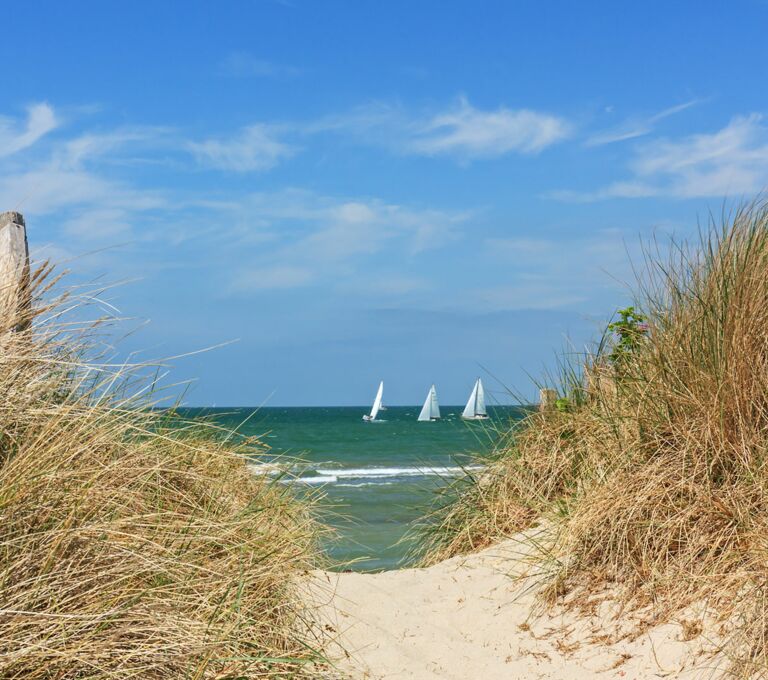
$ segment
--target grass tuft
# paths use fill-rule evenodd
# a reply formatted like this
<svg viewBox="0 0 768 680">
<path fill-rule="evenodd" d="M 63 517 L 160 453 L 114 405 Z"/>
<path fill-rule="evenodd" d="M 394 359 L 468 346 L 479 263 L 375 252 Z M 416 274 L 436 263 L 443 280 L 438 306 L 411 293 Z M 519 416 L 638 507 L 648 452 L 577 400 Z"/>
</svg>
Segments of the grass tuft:
<svg viewBox="0 0 768 680">
<path fill-rule="evenodd" d="M 318 631 L 301 602 L 298 584 L 314 561 L 316 530 L 306 505 L 298 503 L 285 486 L 249 472 L 246 463 L 254 445 L 196 423 L 185 423 L 171 411 L 151 410 L 152 386 L 145 382 L 146 367 L 116 366 L 96 362 L 100 320 L 90 321 L 73 292 L 46 303 L 54 294 L 48 269 L 36 272 L 32 329 L 18 333 L 0 329 L 0 540 L 0 678 L 281 678 L 310 676 L 319 672 Z"/>
<path fill-rule="evenodd" d="M 628 606 L 653 606 L 658 621 L 668 620 L 691 604 L 705 602 L 723 619 L 735 623 L 727 652 L 733 659 L 731 671 L 740 677 L 768 677 L 768 205 L 761 201 L 740 208 L 703 230 L 696 244 L 674 243 L 665 257 L 659 247 L 649 249 L 633 308 L 624 311 L 592 354 L 573 360 L 558 388 L 557 407 L 529 415 L 517 433 L 505 440 L 484 475 L 464 483 L 455 500 L 433 517 L 427 560 L 432 561 L 477 548 L 514 533 L 543 518 L 553 530 L 553 545 L 547 555 L 551 569 L 550 596 L 611 587 Z"/>
</svg>

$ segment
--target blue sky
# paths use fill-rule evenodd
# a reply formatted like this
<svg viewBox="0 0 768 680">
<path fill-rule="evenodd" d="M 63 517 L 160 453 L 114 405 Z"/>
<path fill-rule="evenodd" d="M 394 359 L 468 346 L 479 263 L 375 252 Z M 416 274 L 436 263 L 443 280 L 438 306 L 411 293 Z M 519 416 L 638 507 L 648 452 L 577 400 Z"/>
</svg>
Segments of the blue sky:
<svg viewBox="0 0 768 680">
<path fill-rule="evenodd" d="M 638 257 L 640 239 L 658 235 L 691 236 L 708 211 L 756 193 L 768 185 L 768 94 L 763 86 L 768 3 L 758 1 L 669 3 L 285 1 L 61 3 L 30 1 L 0 5 L 0 17 L 8 43 L 0 73 L 0 207 L 25 212 L 33 256 L 66 263 L 79 280 L 128 281 L 106 295 L 140 329 L 120 346 L 145 358 L 177 355 L 236 339 L 231 345 L 176 361 L 175 380 L 196 379 L 186 397 L 187 404 L 362 404 L 370 400 L 380 377 L 387 381 L 387 403 L 418 403 L 434 381 L 443 403 L 462 402 L 479 373 L 497 394 L 505 384 L 526 395 L 555 350 L 592 339 L 613 310 L 627 302 L 628 256 Z"/>
</svg>

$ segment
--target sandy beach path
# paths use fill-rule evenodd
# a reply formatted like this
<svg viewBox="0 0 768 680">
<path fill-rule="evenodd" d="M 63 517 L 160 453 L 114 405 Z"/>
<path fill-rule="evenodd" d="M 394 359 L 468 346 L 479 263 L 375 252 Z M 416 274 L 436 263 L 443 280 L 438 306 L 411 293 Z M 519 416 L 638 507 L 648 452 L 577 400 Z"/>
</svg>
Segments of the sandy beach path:
<svg viewBox="0 0 768 680">
<path fill-rule="evenodd" d="M 337 636 L 339 645 L 333 654 L 340 670 L 351 678 L 377 680 L 435 680 L 542 678 L 563 679 L 611 678 L 710 677 L 715 663 L 711 651 L 714 644 L 698 633 L 695 620 L 653 627 L 639 636 L 627 637 L 609 612 L 610 604 L 596 605 L 593 615 L 580 617 L 558 610 L 532 617 L 536 588 L 535 577 L 519 578 L 527 568 L 518 540 L 511 540 L 471 556 L 449 560 L 425 569 L 410 569 L 373 574 L 317 572 L 313 591 L 327 630 Z"/>
</svg>

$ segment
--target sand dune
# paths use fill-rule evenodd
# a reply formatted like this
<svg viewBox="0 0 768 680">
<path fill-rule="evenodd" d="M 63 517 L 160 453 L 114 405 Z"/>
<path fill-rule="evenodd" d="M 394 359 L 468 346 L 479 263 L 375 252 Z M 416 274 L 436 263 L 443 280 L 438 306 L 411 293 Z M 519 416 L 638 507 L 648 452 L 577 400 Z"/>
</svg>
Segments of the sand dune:
<svg viewBox="0 0 768 680">
<path fill-rule="evenodd" d="M 453 559 L 425 569 L 411 569 L 372 574 L 317 572 L 313 597 L 320 599 L 320 612 L 328 631 L 337 634 L 336 661 L 340 670 L 354 679 L 388 680 L 401 678 L 414 680 L 455 679 L 547 678 L 567 680 L 594 678 L 698 678 L 711 676 L 721 660 L 714 654 L 718 642 L 699 632 L 700 616 L 649 628 L 641 634 L 636 630 L 647 628 L 638 614 L 631 619 L 612 616 L 610 602 L 596 603 L 590 615 L 556 609 L 535 615 L 537 579 L 531 575 L 520 540 L 510 540 L 475 555 Z"/>
</svg>

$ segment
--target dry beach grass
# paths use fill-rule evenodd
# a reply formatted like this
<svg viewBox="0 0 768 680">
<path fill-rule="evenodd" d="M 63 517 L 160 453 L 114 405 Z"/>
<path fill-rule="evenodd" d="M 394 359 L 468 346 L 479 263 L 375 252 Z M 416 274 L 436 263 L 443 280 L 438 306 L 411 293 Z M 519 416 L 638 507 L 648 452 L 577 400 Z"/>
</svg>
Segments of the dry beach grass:
<svg viewBox="0 0 768 680">
<path fill-rule="evenodd" d="M 669 620 L 692 603 L 704 603 L 726 626 L 725 652 L 732 660 L 730 672 L 741 677 L 768 677 L 768 317 L 768 204 L 760 202 L 740 208 L 706 229 L 695 245 L 674 244 L 668 256 L 651 249 L 638 288 L 634 313 L 589 356 L 579 358 L 563 372 L 557 408 L 531 415 L 519 431 L 502 446 L 486 475 L 465 485 L 457 500 L 433 518 L 428 562 L 485 546 L 518 531 L 543 516 L 551 527 L 552 543 L 540 556 L 546 597 L 559 602 L 566 594 L 572 602 L 607 587 L 628 607 L 651 607 L 657 622 Z"/>
<path fill-rule="evenodd" d="M 83 313 L 70 315 L 71 308 L 80 306 L 74 296 L 66 294 L 54 300 L 47 269 L 36 272 L 33 330 L 2 334 L 0 358 L 0 580 L 0 678 L 238 678 L 318 676 L 317 629 L 299 598 L 299 583 L 314 558 L 316 529 L 306 508 L 285 491 L 287 487 L 248 473 L 241 443 L 201 425 L 183 424 L 174 415 L 144 408 L 151 397 L 129 396 L 149 389 L 130 367 L 94 365 L 94 327 Z"/>
</svg>

